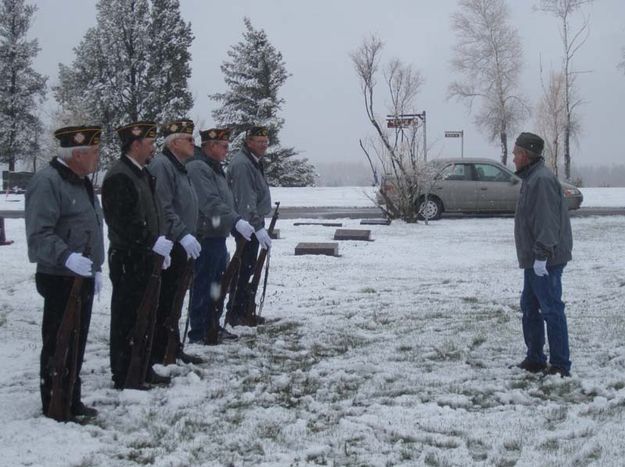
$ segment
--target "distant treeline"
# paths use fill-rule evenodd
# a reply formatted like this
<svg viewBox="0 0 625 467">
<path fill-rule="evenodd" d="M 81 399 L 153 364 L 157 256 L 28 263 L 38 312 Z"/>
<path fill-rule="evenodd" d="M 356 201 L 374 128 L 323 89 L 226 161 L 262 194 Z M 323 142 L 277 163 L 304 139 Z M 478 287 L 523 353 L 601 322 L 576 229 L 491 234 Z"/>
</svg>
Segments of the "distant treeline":
<svg viewBox="0 0 625 467">
<path fill-rule="evenodd" d="M 587 166 L 572 166 L 572 180 L 580 179 L 583 187 L 625 187 L 625 164 L 613 164 L 611 165 Z"/>
</svg>

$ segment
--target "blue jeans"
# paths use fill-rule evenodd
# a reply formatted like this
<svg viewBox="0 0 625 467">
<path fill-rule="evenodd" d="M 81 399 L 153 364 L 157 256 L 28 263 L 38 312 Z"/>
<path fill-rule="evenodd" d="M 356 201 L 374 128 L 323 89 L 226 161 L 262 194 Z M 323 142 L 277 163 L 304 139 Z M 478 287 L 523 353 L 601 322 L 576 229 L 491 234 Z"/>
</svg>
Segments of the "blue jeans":
<svg viewBox="0 0 625 467">
<path fill-rule="evenodd" d="M 546 363 L 547 359 L 543 351 L 545 337 L 544 320 L 546 324 L 551 366 L 561 368 L 570 371 L 571 365 L 569 352 L 568 333 L 566 317 L 564 312 L 565 306 L 561 299 L 562 291 L 561 278 L 565 264 L 546 267 L 550 275 L 542 277 L 537 276 L 532 268 L 524 269 L 524 287 L 521 297 L 522 321 L 524 338 L 527 348 L 527 359 L 534 363 Z"/>
<path fill-rule="evenodd" d="M 189 313 L 190 317 L 190 329 L 188 336 L 190 341 L 198 341 L 203 339 L 209 327 L 218 325 L 222 310 L 215 310 L 213 297 L 211 297 L 211 290 L 215 290 L 220 283 L 228 262 L 228 255 L 225 237 L 220 237 L 202 239 L 200 243 L 202 248 L 200 256 L 195 261 L 195 277 L 192 285 L 191 304 Z"/>
</svg>

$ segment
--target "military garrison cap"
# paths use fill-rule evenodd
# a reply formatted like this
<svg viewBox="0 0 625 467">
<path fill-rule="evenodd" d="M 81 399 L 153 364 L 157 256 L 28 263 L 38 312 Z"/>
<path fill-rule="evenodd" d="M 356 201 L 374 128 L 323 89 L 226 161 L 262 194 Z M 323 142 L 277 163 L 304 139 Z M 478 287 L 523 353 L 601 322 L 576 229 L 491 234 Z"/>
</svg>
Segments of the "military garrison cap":
<svg viewBox="0 0 625 467">
<path fill-rule="evenodd" d="M 180 133 L 193 135 L 194 125 L 193 120 L 186 119 L 181 119 L 168 122 L 162 128 L 162 134 L 165 138 L 170 135 Z"/>
<path fill-rule="evenodd" d="M 210 141 L 229 141 L 230 136 L 231 134 L 231 130 L 227 128 L 214 128 L 212 129 L 204 130 L 200 131 L 201 141 L 203 143 Z"/>
<path fill-rule="evenodd" d="M 121 127 L 117 128 L 116 131 L 123 145 L 128 145 L 135 140 L 146 138 L 156 138 L 156 123 L 152 121 L 137 121 Z"/>
<path fill-rule="evenodd" d="M 544 143 L 543 139 L 539 136 L 535 134 L 527 132 L 523 132 L 516 138 L 515 145 L 516 145 L 538 155 L 541 155 L 544 147 Z"/>
<path fill-rule="evenodd" d="M 100 136 L 102 129 L 98 126 L 71 126 L 58 129 L 54 132 L 54 136 L 60 141 L 60 146 L 63 148 L 98 145 L 100 144 Z"/>
<path fill-rule="evenodd" d="M 267 127 L 258 126 L 254 126 L 254 127 L 249 128 L 246 133 L 247 138 L 248 137 L 257 136 L 265 136 L 265 137 L 269 136 L 269 131 Z"/>
</svg>

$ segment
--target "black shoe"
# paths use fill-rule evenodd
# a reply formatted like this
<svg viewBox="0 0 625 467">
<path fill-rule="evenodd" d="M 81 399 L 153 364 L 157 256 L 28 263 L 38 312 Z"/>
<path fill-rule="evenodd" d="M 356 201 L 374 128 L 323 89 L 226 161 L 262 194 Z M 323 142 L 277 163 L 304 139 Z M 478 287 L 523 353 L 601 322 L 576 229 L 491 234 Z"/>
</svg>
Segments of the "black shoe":
<svg viewBox="0 0 625 467">
<path fill-rule="evenodd" d="M 224 328 L 220 326 L 219 331 L 219 337 L 224 340 L 236 340 L 240 337 L 239 336 L 233 333 L 231 333 Z"/>
<path fill-rule="evenodd" d="M 200 364 L 205 363 L 205 360 L 197 356 L 192 355 L 188 354 L 181 350 L 178 353 L 177 358 L 181 360 L 183 363 L 188 364 Z"/>
<path fill-rule="evenodd" d="M 71 411 L 73 416 L 81 416 L 91 418 L 96 417 L 98 413 L 96 409 L 86 406 L 84 403 L 80 402 L 73 406 Z"/>
<path fill-rule="evenodd" d="M 250 327 L 255 327 L 264 324 L 266 320 L 262 317 L 256 315 L 249 314 L 238 317 L 238 325 Z"/>
<path fill-rule="evenodd" d="M 158 374 L 152 369 L 150 367 L 150 369 L 147 376 L 146 381 L 147 382 L 153 385 L 166 386 L 170 384 L 171 382 L 171 378 L 167 376 L 162 376 Z"/>
<path fill-rule="evenodd" d="M 219 333 L 218 328 L 210 327 L 212 328 L 207 329 L 207 330 L 204 336 L 204 341 L 203 341 L 205 345 L 211 345 L 211 346 L 220 344 L 221 342 L 220 336 Z"/>
<path fill-rule="evenodd" d="M 551 375 L 560 375 L 561 378 L 567 377 L 571 376 L 570 372 L 562 368 L 553 366 L 551 366 L 543 371 L 546 376 Z"/>
<path fill-rule="evenodd" d="M 545 371 L 547 367 L 546 363 L 534 362 L 531 361 L 526 358 L 520 363 L 515 366 L 529 372 L 533 373 L 537 373 Z"/>
<path fill-rule="evenodd" d="M 225 324 L 228 324 L 233 327 L 237 326 L 239 324 L 238 316 L 233 313 L 229 312 L 226 314 L 225 321 L 224 319 Z"/>
</svg>

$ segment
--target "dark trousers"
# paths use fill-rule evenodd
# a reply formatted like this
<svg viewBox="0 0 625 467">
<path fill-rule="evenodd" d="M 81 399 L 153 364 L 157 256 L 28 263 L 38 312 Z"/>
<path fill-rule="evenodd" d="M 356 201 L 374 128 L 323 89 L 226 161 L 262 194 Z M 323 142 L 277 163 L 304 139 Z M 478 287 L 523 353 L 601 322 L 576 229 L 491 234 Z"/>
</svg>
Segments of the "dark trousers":
<svg viewBox="0 0 625 467">
<path fill-rule="evenodd" d="M 535 275 L 533 268 L 524 269 L 524 287 L 521 298 L 522 320 L 524 337 L 527 348 L 527 359 L 536 363 L 546 363 L 546 357 L 543 350 L 545 342 L 545 323 L 546 325 L 551 365 L 560 368 L 570 371 L 571 365 L 569 350 L 567 321 L 564 311 L 566 306 L 561 299 L 562 291 L 561 278 L 565 265 L 547 266 L 549 275 L 542 277 Z"/>
<path fill-rule="evenodd" d="M 190 316 L 190 330 L 188 334 L 190 341 L 199 341 L 204 337 L 209 329 L 218 327 L 220 318 L 223 310 L 216 308 L 215 300 L 219 295 L 219 286 L 228 261 L 228 255 L 225 237 L 220 237 L 201 239 L 201 245 L 202 249 L 199 257 L 195 262 L 195 274 L 191 299 Z"/>
<path fill-rule="evenodd" d="M 53 275 L 41 273 L 36 273 L 36 287 L 38 292 L 44 299 L 44 306 L 42 328 L 42 339 L 43 343 L 40 360 L 40 387 L 43 412 L 47 413 L 52 387 L 52 374 L 57 335 L 65 310 L 74 281 L 74 277 Z M 83 282 L 83 286 L 81 290 L 81 299 L 79 344 L 77 360 L 76 379 L 73 390 L 72 406 L 76 406 L 80 402 L 81 396 L 81 382 L 80 375 L 90 322 L 93 301 L 94 283 L 93 278 L 85 278 Z"/>
<path fill-rule="evenodd" d="M 254 234 L 249 242 L 246 243 L 242 252 L 241 263 L 238 279 L 236 285 L 236 291 L 234 295 L 230 294 L 227 306 L 228 312 L 235 318 L 244 316 L 247 312 L 248 302 L 254 298 L 250 297 L 251 293 L 249 289 L 249 283 L 254 271 L 257 261 L 259 246 L 257 238 Z M 236 232 L 235 238 L 240 235 Z"/>
<path fill-rule="evenodd" d="M 130 339 L 136 323 L 137 313 L 147 286 L 153 265 L 154 256 L 150 251 L 136 250 L 121 250 L 110 248 L 108 255 L 110 277 L 112 284 L 111 313 L 110 340 L 110 361 L 113 380 L 117 386 L 124 386 L 131 355 Z"/>
<path fill-rule="evenodd" d="M 157 309 L 151 355 L 151 364 L 162 363 L 164 358 L 169 336 L 169 322 L 178 310 L 174 310 L 174 301 L 177 289 L 184 278 L 184 272 L 188 262 L 188 258 L 186 252 L 179 242 L 175 242 L 170 254 L 171 258 L 171 265 L 161 273 L 161 285 L 158 308 Z M 178 346 L 180 348 L 180 338 L 178 326 L 178 322 L 175 322 L 173 327 Z"/>
</svg>

